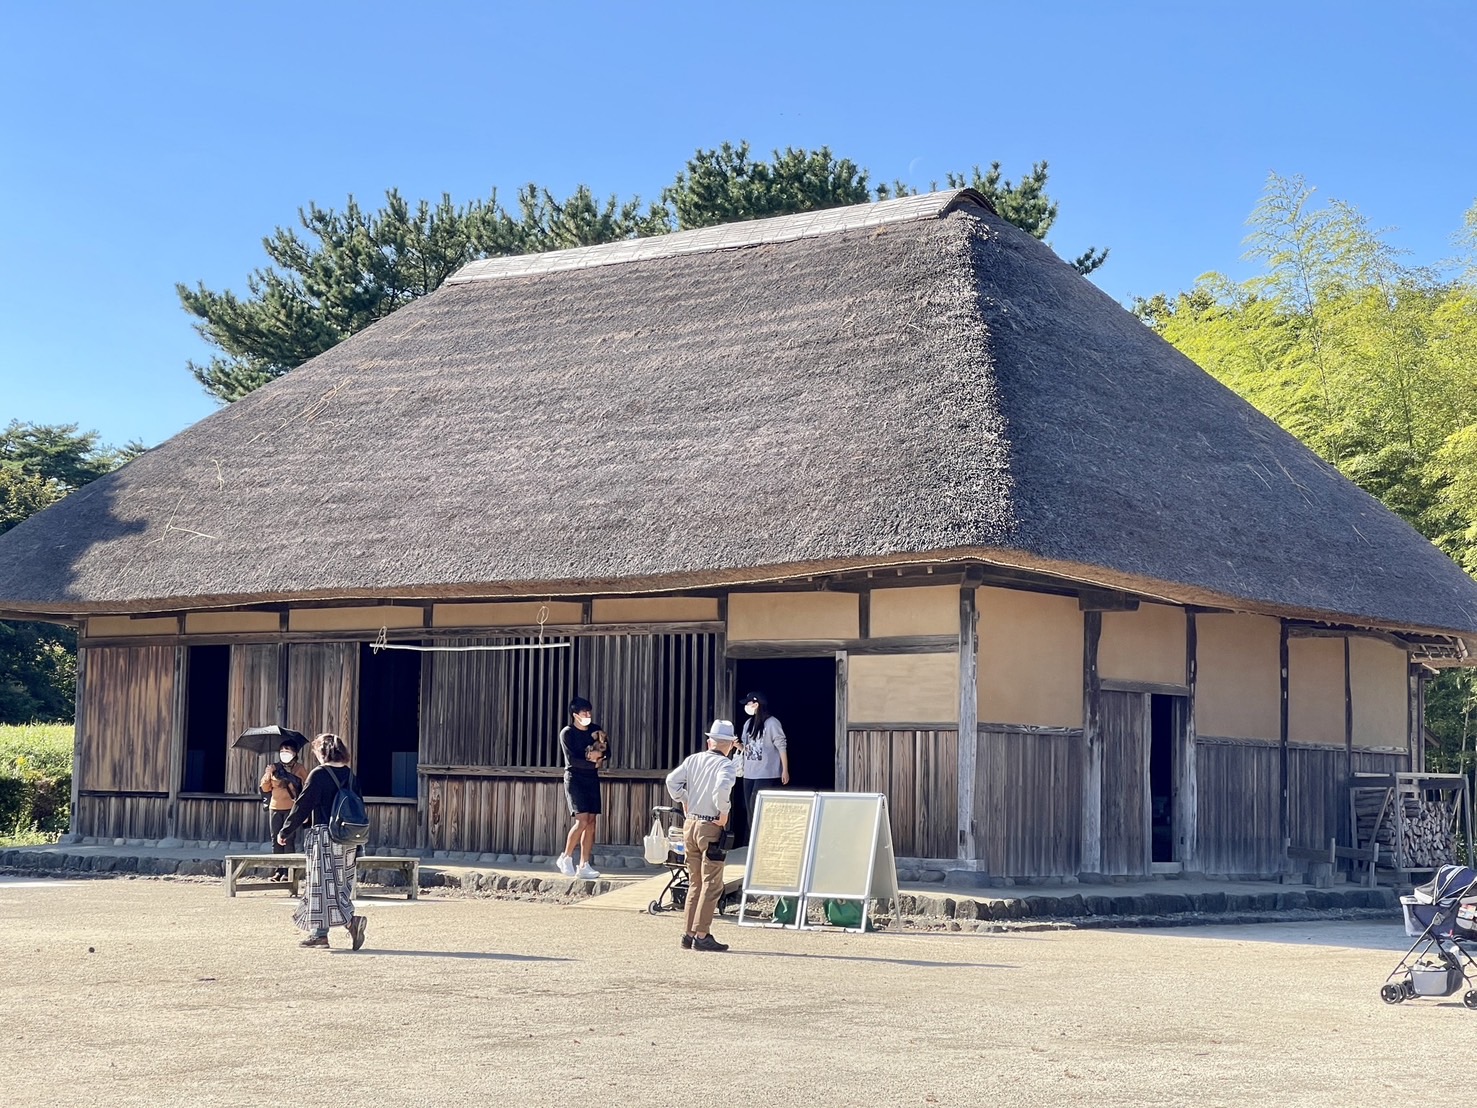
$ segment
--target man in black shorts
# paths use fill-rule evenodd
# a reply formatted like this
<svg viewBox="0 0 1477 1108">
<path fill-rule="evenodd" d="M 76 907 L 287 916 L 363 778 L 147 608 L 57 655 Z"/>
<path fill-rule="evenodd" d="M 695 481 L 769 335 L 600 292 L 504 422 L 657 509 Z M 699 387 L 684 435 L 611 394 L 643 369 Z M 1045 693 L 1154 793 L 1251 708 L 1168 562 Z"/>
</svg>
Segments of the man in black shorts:
<svg viewBox="0 0 1477 1108">
<path fill-rule="evenodd" d="M 593 721 L 592 704 L 582 697 L 575 697 L 570 704 L 572 723 L 561 730 L 559 740 L 565 764 L 564 789 L 574 823 L 567 838 L 564 852 L 558 858 L 556 864 L 562 875 L 590 880 L 601 876 L 591 865 L 595 836 L 596 817 L 602 812 L 598 769 L 606 758 L 607 746 L 605 732 Z M 580 864 L 576 867 L 573 857 L 577 848 L 581 854 Z"/>
</svg>

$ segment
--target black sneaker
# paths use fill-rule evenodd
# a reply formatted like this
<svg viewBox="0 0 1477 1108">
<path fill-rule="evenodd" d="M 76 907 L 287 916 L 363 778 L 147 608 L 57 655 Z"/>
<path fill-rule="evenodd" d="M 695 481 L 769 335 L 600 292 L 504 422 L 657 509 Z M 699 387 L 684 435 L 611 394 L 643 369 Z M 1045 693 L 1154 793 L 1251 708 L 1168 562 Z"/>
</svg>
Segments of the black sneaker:
<svg viewBox="0 0 1477 1108">
<path fill-rule="evenodd" d="M 692 949 L 700 951 L 725 952 L 729 949 L 728 945 L 720 942 L 711 936 L 711 935 L 692 938 Z"/>
<path fill-rule="evenodd" d="M 367 928 L 367 918 L 356 914 L 351 919 L 349 930 L 352 940 L 352 950 L 358 951 L 363 945 Z"/>
<path fill-rule="evenodd" d="M 689 934 L 683 934 L 681 941 L 681 947 L 684 949 L 690 949 L 693 947 L 694 939 L 693 935 Z"/>
<path fill-rule="evenodd" d="M 315 935 L 301 941 L 299 945 L 303 947 L 319 947 L 326 948 L 330 945 L 327 936 L 321 936 Z"/>
</svg>

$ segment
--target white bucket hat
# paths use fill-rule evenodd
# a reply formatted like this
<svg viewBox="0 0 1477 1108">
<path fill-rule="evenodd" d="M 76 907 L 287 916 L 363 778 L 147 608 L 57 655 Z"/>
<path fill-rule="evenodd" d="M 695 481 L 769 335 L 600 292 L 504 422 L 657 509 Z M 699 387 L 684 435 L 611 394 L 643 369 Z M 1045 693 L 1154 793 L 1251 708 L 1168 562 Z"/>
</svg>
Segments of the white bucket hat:
<svg viewBox="0 0 1477 1108">
<path fill-rule="evenodd" d="M 733 723 L 728 720 L 719 719 L 714 720 L 707 734 L 706 738 L 724 742 L 737 743 L 737 737 Z"/>
</svg>

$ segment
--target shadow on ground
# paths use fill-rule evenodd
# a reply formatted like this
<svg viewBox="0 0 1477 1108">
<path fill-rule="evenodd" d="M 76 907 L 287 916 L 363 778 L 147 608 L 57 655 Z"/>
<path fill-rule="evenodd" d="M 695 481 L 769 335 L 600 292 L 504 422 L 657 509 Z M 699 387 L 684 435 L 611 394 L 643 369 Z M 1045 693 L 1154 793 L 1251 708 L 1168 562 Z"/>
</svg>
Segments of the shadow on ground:
<svg viewBox="0 0 1477 1108">
<path fill-rule="evenodd" d="M 489 960 L 511 962 L 570 962 L 576 960 L 570 958 L 489 952 L 385 949 L 367 948 L 361 951 L 334 949 L 329 952 L 340 955 L 359 954 L 370 954 L 383 956 Z"/>
<path fill-rule="evenodd" d="M 806 960 L 825 960 L 899 965 L 922 968 L 940 968 L 955 969 L 974 968 L 997 969 L 1018 969 L 1018 966 L 1005 964 L 933 961 L 915 959 L 862 956 L 794 953 L 790 952 L 768 951 L 732 950 L 728 953 L 746 957 L 769 958 L 792 958 Z"/>
</svg>

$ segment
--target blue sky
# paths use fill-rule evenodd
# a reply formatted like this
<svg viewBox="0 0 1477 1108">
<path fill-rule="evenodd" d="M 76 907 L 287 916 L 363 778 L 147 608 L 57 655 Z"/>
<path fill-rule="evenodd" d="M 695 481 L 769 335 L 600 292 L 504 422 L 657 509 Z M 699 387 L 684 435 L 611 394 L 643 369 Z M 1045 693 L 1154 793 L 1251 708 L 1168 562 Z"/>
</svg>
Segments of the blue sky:
<svg viewBox="0 0 1477 1108">
<path fill-rule="evenodd" d="M 208 355 L 173 293 L 175 281 L 242 290 L 247 273 L 266 261 L 259 240 L 309 201 L 339 207 L 350 193 L 374 207 L 391 186 L 414 199 L 449 192 L 459 202 L 534 180 L 562 194 L 583 180 L 600 193 L 656 195 L 696 148 L 747 139 L 757 148 L 828 145 L 885 179 L 925 186 L 950 170 L 999 159 L 1011 178 L 1046 158 L 1062 213 L 1050 240 L 1069 257 L 1091 244 L 1113 249 L 1096 282 L 1118 300 L 1186 287 L 1210 268 L 1240 274 L 1243 225 L 1269 172 L 1303 175 L 1326 196 L 1350 200 L 1422 264 L 1446 258 L 1463 213 L 1477 198 L 1477 5 L 1466 3 L 1224 3 L 738 4 L 258 3 L 47 3 L 0 0 L 0 184 L 6 264 L 0 270 L 0 421 L 76 422 L 115 443 L 137 438 L 152 446 L 215 409 L 184 366 Z"/>
</svg>

